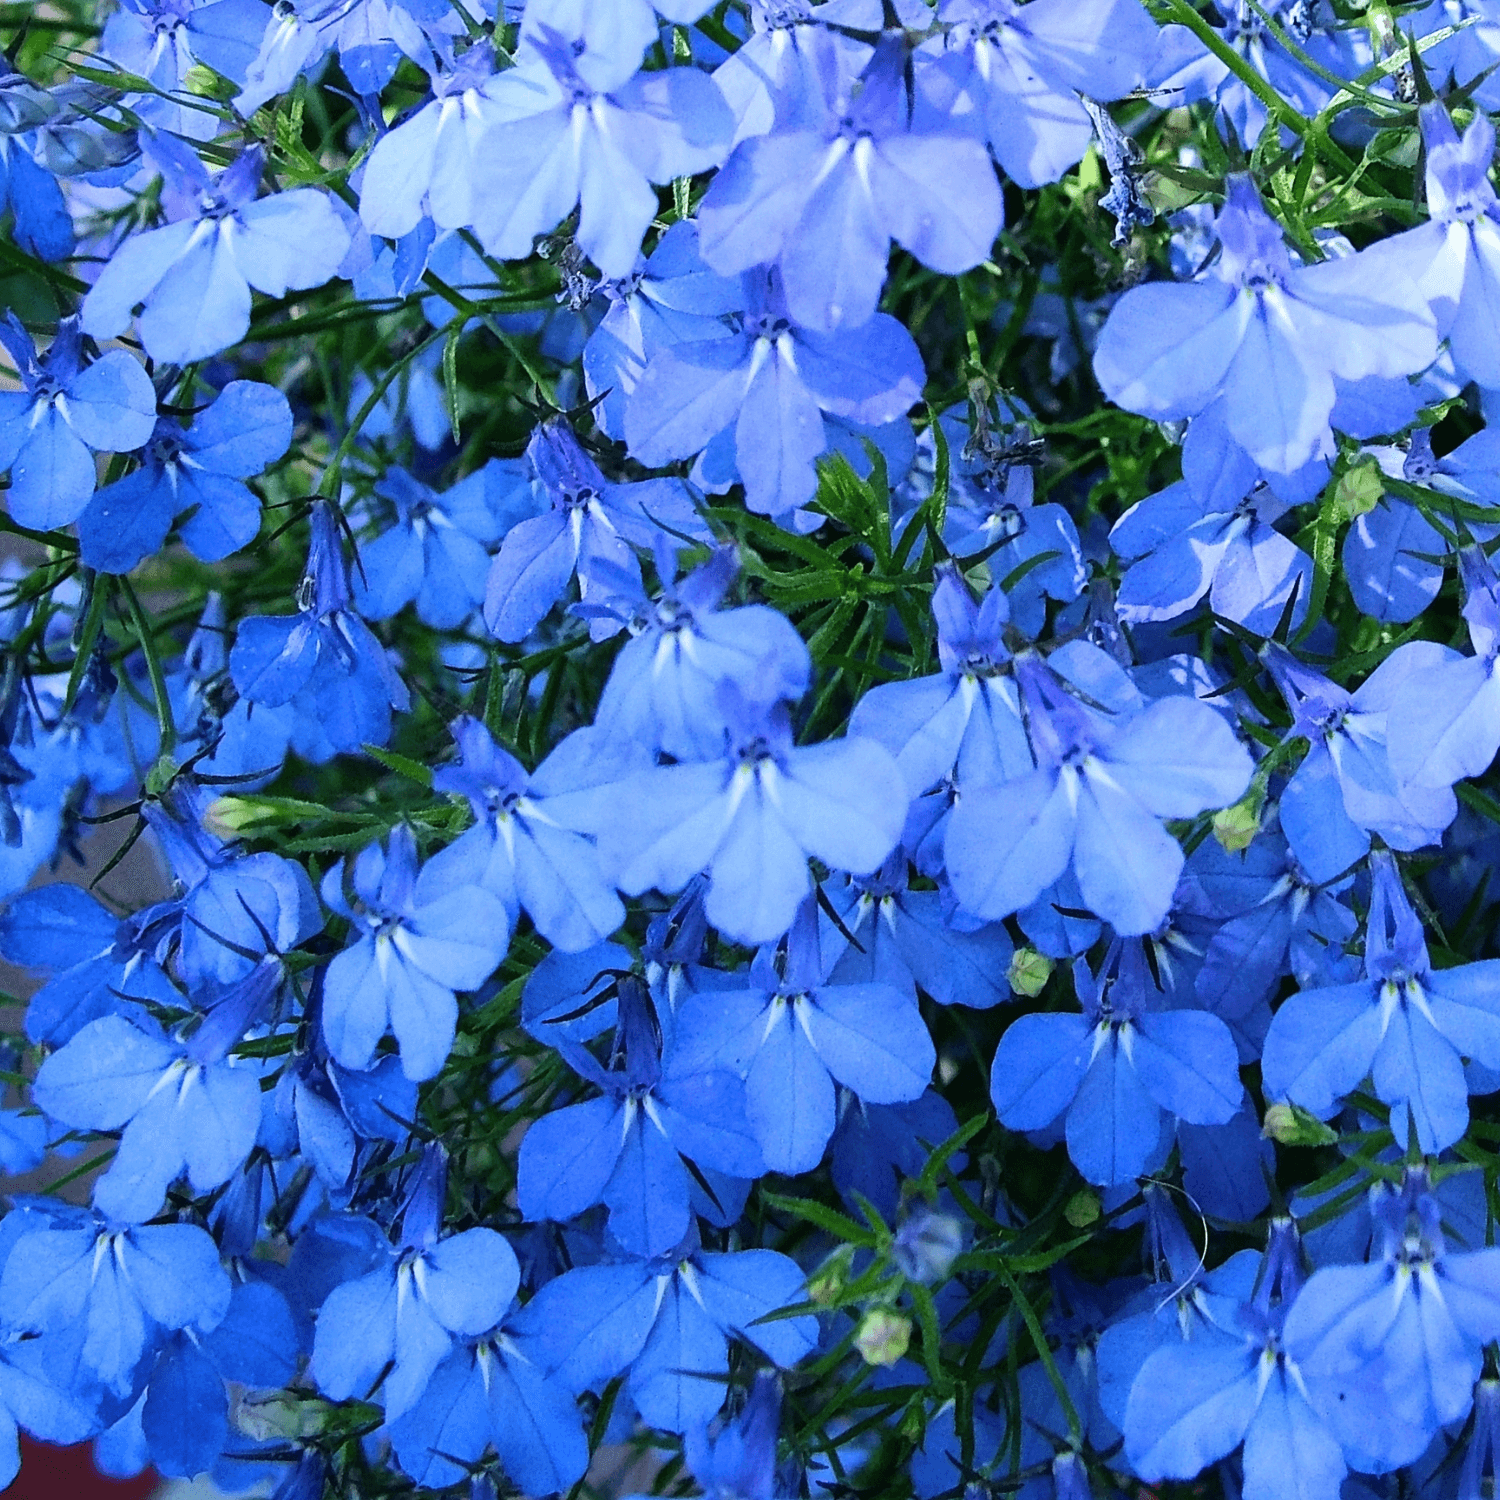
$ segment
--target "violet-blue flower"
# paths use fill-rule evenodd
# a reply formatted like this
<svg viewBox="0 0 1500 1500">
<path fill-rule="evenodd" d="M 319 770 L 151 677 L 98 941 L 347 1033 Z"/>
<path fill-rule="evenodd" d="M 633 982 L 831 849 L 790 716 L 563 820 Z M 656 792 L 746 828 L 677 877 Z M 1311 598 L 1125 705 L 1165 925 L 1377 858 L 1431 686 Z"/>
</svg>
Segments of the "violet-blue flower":
<svg viewBox="0 0 1500 1500">
<path fill-rule="evenodd" d="M 64 318 L 49 349 L 39 357 L 31 338 L 12 311 L 0 325 L 0 340 L 15 362 L 24 390 L 0 392 L 0 471 L 11 471 L 6 503 L 12 518 L 20 525 L 46 530 L 76 520 L 86 507 L 96 485 L 95 452 L 130 452 L 148 441 L 156 421 L 156 395 L 149 376 L 128 351 L 114 349 L 86 363 L 77 318 Z"/>
<path fill-rule="evenodd" d="M 876 312 L 892 239 L 930 268 L 946 275 L 961 274 L 987 259 L 1003 219 L 1003 200 L 988 153 L 979 141 L 956 132 L 926 133 L 912 127 L 905 69 L 908 61 L 903 37 L 886 36 L 851 87 L 842 89 L 836 76 L 824 82 L 835 90 L 815 125 L 744 139 L 715 178 L 698 213 L 703 257 L 716 270 L 729 275 L 773 262 L 779 265 L 790 315 L 803 327 L 820 330 L 860 326 Z"/>
<path fill-rule="evenodd" d="M 1100 336 L 1093 367 L 1105 395 L 1126 409 L 1163 420 L 1194 416 L 1222 394 L 1230 435 L 1266 470 L 1284 474 L 1334 450 L 1329 420 L 1337 395 L 1336 381 L 1413 374 L 1429 365 L 1437 354 L 1437 325 L 1419 286 L 1384 258 L 1356 255 L 1295 267 L 1277 224 L 1267 213 L 1248 174 L 1232 174 L 1216 228 L 1223 253 L 1209 274 L 1189 283 L 1147 283 L 1126 293 L 1116 305 Z"/>
<path fill-rule="evenodd" d="M 106 572 L 127 573 L 161 548 L 176 518 L 182 516 L 181 536 L 188 549 L 204 561 L 216 562 L 249 544 L 260 530 L 261 503 L 244 483 L 283 456 L 292 438 L 292 415 L 286 397 L 269 385 L 234 380 L 184 428 L 175 417 L 160 418 L 134 472 L 97 492 L 78 521 L 81 553 L 87 565 Z"/>
<path fill-rule="evenodd" d="M 176 168 L 197 197 L 197 214 L 133 236 L 118 249 L 83 302 L 83 331 L 99 338 L 114 338 L 126 331 L 137 307 L 140 338 L 154 359 L 179 363 L 204 359 L 241 341 L 249 329 L 252 288 L 274 297 L 323 285 L 335 274 L 350 246 L 350 233 L 326 194 L 312 187 L 256 198 L 264 167 L 263 149 L 250 147 L 214 180 L 185 146 L 176 155 Z"/>
</svg>

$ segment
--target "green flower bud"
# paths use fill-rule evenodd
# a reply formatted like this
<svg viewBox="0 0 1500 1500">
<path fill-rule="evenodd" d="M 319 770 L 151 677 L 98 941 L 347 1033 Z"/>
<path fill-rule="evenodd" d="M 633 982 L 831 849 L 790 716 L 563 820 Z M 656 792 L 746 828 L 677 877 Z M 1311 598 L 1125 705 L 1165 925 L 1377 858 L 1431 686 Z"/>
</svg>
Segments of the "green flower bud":
<svg viewBox="0 0 1500 1500">
<path fill-rule="evenodd" d="M 1009 965 L 1007 979 L 1012 990 L 1022 996 L 1033 998 L 1040 994 L 1046 985 L 1054 966 L 1052 960 L 1030 947 L 1016 950 Z"/>
<path fill-rule="evenodd" d="M 873 1366 L 890 1367 L 904 1357 L 909 1347 L 912 1329 L 910 1320 L 888 1309 L 878 1308 L 864 1314 L 855 1338 L 855 1345 L 866 1363 Z"/>
</svg>

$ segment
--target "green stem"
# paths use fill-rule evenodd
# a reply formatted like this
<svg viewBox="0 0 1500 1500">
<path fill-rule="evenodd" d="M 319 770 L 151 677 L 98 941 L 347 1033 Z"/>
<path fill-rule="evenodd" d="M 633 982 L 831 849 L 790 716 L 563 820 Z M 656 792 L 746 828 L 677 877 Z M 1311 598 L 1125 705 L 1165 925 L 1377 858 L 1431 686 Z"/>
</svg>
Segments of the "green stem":
<svg viewBox="0 0 1500 1500">
<path fill-rule="evenodd" d="M 1312 131 L 1311 123 L 1281 97 L 1274 87 L 1240 54 L 1185 0 L 1163 0 L 1163 8 L 1168 18 L 1186 26 L 1266 106 L 1268 112 L 1305 140 Z"/>
<path fill-rule="evenodd" d="M 117 581 L 145 657 L 154 699 L 160 734 L 160 755 L 169 757 L 176 748 L 175 722 L 161 660 L 156 648 L 156 641 L 135 591 L 127 578 L 120 576 Z"/>
<path fill-rule="evenodd" d="M 392 385 L 416 358 L 446 336 L 447 329 L 439 329 L 431 334 L 389 367 L 373 384 L 371 392 L 359 409 L 325 468 L 314 494 L 337 502 L 339 477 L 344 463 L 353 449 L 365 424 Z"/>
</svg>

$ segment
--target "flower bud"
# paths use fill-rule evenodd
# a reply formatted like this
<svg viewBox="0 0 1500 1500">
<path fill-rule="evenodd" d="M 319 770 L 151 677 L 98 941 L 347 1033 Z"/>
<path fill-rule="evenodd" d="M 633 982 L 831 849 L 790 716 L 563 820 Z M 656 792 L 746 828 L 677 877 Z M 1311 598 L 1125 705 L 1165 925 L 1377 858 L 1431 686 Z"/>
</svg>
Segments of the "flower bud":
<svg viewBox="0 0 1500 1500">
<path fill-rule="evenodd" d="M 898 1230 L 892 1245 L 892 1257 L 907 1278 L 925 1285 L 947 1277 L 954 1260 L 962 1252 L 964 1241 L 963 1227 L 955 1217 L 919 1207 Z"/>
<path fill-rule="evenodd" d="M 1279 1102 L 1268 1107 L 1264 1116 L 1263 1135 L 1281 1144 L 1291 1146 L 1316 1146 L 1334 1144 L 1339 1138 L 1337 1132 L 1298 1105 Z"/>
<path fill-rule="evenodd" d="M 855 1338 L 855 1345 L 866 1363 L 875 1366 L 890 1367 L 904 1357 L 908 1350 L 912 1329 L 910 1320 L 888 1309 L 875 1308 L 864 1315 Z"/>
<path fill-rule="evenodd" d="M 1006 977 L 1013 992 L 1032 999 L 1040 994 L 1048 981 L 1053 968 L 1051 960 L 1036 950 L 1028 947 L 1015 950 Z"/>
</svg>

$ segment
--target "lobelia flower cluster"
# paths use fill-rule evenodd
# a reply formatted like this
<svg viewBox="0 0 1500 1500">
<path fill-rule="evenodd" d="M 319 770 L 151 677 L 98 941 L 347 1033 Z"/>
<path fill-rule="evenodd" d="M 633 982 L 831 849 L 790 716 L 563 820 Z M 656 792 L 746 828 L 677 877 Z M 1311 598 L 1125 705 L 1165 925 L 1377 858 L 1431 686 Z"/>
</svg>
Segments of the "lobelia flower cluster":
<svg viewBox="0 0 1500 1500">
<path fill-rule="evenodd" d="M 62 0 L 0 21 L 0 534 L 0 956 L 14 971 L 0 1126 L 0 1482 L 16 1478 L 19 1435 L 91 1448 L 105 1474 L 159 1472 L 286 1499 L 603 1494 L 1084 1500 L 1179 1482 L 1244 1500 L 1481 1500 L 1500 1466 L 1500 374 L 1500 203 L 1493 180 L 1500 6 L 1485 0 L 597 0 Z"/>
</svg>

